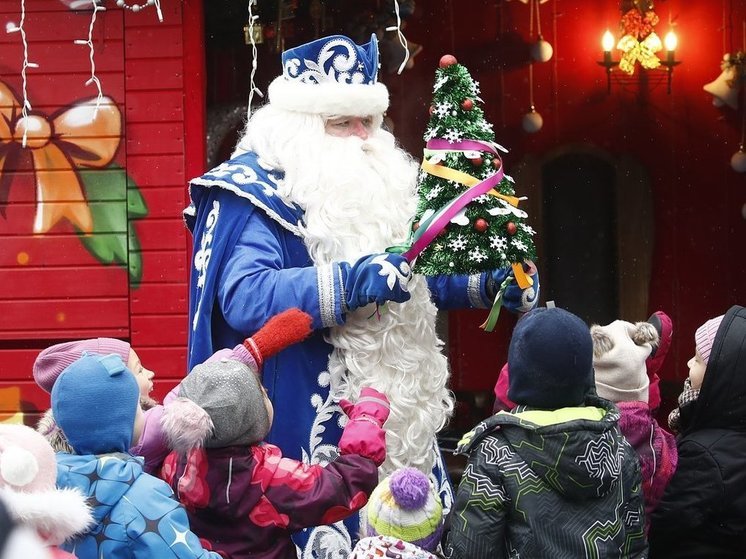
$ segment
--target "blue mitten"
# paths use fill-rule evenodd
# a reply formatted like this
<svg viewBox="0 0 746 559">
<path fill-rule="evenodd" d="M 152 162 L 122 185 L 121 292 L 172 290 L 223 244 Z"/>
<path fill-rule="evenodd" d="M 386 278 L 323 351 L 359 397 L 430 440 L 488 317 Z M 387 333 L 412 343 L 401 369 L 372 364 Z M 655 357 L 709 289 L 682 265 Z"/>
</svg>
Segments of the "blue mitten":
<svg viewBox="0 0 746 559">
<path fill-rule="evenodd" d="M 381 253 L 362 257 L 353 265 L 344 262 L 339 264 L 342 272 L 342 282 L 344 287 L 347 310 L 354 310 L 371 303 L 383 304 L 388 301 L 401 302 L 409 300 L 408 283 L 412 276 L 411 268 L 407 259 L 399 254 L 389 253 Z"/>
<path fill-rule="evenodd" d="M 493 299 L 502 284 L 509 275 L 512 279 L 508 283 L 503 294 L 502 306 L 512 312 L 527 312 L 535 307 L 539 300 L 540 285 L 538 271 L 532 262 L 526 262 L 529 268 L 526 272 L 533 280 L 533 285 L 525 289 L 521 289 L 516 282 L 511 268 L 509 267 L 499 269 L 488 272 L 487 287 L 486 291 L 489 297 Z"/>
</svg>

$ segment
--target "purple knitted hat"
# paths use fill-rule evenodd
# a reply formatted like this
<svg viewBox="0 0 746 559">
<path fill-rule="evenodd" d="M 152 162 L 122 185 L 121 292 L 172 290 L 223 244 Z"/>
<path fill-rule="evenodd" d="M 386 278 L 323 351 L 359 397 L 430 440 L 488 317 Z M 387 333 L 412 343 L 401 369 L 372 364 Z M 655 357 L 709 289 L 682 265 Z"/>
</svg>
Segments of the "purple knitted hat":
<svg viewBox="0 0 746 559">
<path fill-rule="evenodd" d="M 695 343 L 696 349 L 703 360 L 705 364 L 707 364 L 713 345 L 716 334 L 724 315 L 721 315 L 706 322 L 695 331 Z"/>
<path fill-rule="evenodd" d="M 367 508 L 367 536 L 383 535 L 395 537 L 429 551 L 435 551 L 442 535 L 443 522 L 441 501 L 425 474 L 414 468 L 403 468 L 396 471 L 379 483 L 372 493 Z"/>
<path fill-rule="evenodd" d="M 131 347 L 129 343 L 114 338 L 94 338 L 57 344 L 47 348 L 40 353 L 33 365 L 33 376 L 39 387 L 50 394 L 57 379 L 63 370 L 81 357 L 84 352 L 101 355 L 115 354 L 119 356 L 123 363 L 127 364 Z"/>
</svg>

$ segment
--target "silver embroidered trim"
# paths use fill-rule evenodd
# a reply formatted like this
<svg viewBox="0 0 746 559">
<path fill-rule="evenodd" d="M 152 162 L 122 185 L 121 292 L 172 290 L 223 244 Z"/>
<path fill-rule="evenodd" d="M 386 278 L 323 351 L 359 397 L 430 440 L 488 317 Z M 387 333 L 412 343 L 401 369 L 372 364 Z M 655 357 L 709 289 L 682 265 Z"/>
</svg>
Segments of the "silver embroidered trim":
<svg viewBox="0 0 746 559">
<path fill-rule="evenodd" d="M 282 218 L 273 210 L 256 197 L 245 192 L 231 183 L 220 180 L 210 180 L 198 178 L 191 181 L 191 184 L 208 187 L 216 186 L 230 191 L 240 197 L 250 200 L 252 204 L 262 209 L 268 217 L 293 234 L 300 237 L 301 233 L 297 223 L 293 224 Z"/>
<path fill-rule="evenodd" d="M 336 265 L 338 275 L 338 279 L 340 288 L 340 302 L 341 312 L 344 314 L 349 311 L 346 300 L 346 292 L 344 284 L 344 279 L 342 271 L 342 267 L 340 265 Z"/>
<path fill-rule="evenodd" d="M 337 264 L 329 264 L 317 267 L 317 286 L 319 298 L 320 315 L 323 327 L 336 326 L 335 308 L 334 271 L 333 267 Z"/>
<path fill-rule="evenodd" d="M 481 296 L 481 282 L 482 274 L 473 274 L 468 277 L 467 290 L 467 294 L 470 304 L 475 308 L 487 308 Z"/>
</svg>

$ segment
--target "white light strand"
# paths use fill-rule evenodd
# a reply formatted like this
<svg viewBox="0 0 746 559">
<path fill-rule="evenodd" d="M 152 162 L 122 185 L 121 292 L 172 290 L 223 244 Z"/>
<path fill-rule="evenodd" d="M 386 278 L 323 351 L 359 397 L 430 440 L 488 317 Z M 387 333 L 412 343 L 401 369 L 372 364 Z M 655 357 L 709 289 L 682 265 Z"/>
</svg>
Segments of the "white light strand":
<svg viewBox="0 0 746 559">
<path fill-rule="evenodd" d="M 529 64 L 529 91 L 530 105 L 531 111 L 535 110 L 534 102 L 533 81 L 533 63 L 534 61 L 532 57 Z M 529 37 L 533 37 L 534 27 L 534 3 L 538 3 L 538 0 L 529 0 L 530 15 L 529 30 Z M 537 17 L 538 15 L 538 5 L 537 6 Z"/>
<path fill-rule="evenodd" d="M 27 88 L 27 83 L 26 68 L 39 68 L 38 64 L 29 61 L 28 56 L 28 44 L 24 27 L 26 14 L 25 5 L 25 0 L 21 0 L 20 4 L 21 8 L 21 17 L 19 25 L 9 24 L 6 27 L 7 33 L 19 32 L 22 40 L 24 57 L 21 71 L 22 83 L 23 104 L 22 109 L 22 118 L 24 122 L 22 142 L 22 146 L 25 148 L 27 144 L 27 130 L 26 121 L 28 114 L 32 107 L 28 99 Z"/>
<path fill-rule="evenodd" d="M 250 75 L 250 87 L 247 111 L 247 119 L 250 118 L 252 109 L 253 98 L 255 93 L 263 98 L 263 94 L 255 84 L 255 74 L 257 70 L 257 58 L 258 54 L 253 30 L 255 21 L 258 20 L 258 16 L 253 14 L 252 6 L 256 5 L 257 0 L 249 0 L 248 7 L 249 19 L 248 23 L 249 29 L 249 36 L 252 49 L 252 69 Z"/>
<path fill-rule="evenodd" d="M 404 58 L 398 69 L 397 74 L 401 74 L 403 71 L 410 57 L 410 52 L 408 47 L 408 43 L 401 29 L 401 22 L 400 9 L 398 0 L 394 0 L 394 8 L 397 22 L 395 27 L 393 26 L 384 29 L 387 31 L 397 31 L 399 41 L 405 52 Z"/>
<path fill-rule="evenodd" d="M 537 35 L 540 39 L 542 36 L 541 28 L 540 11 L 539 7 L 540 3 L 539 0 L 534 0 L 533 5 L 536 11 L 536 17 Z"/>
<path fill-rule="evenodd" d="M 163 17 L 160 4 L 160 0 L 148 0 L 142 4 L 136 4 L 130 5 L 126 4 L 125 0 L 117 0 L 116 5 L 121 8 L 129 10 L 136 13 L 145 8 L 149 6 L 155 5 L 158 19 L 162 24 L 163 20 Z"/>
<path fill-rule="evenodd" d="M 105 7 L 99 5 L 98 0 L 90 0 L 93 8 L 89 25 L 88 35 L 88 39 L 74 40 L 74 44 L 88 46 L 89 50 L 89 56 L 91 71 L 91 77 L 85 83 L 86 87 L 94 83 L 97 88 L 98 92 L 96 101 L 96 105 L 92 116 L 92 120 L 96 119 L 99 108 L 103 99 L 103 93 L 101 83 L 99 79 L 96 75 L 95 54 L 93 39 L 93 33 L 97 17 L 98 11 L 105 11 Z"/>
</svg>

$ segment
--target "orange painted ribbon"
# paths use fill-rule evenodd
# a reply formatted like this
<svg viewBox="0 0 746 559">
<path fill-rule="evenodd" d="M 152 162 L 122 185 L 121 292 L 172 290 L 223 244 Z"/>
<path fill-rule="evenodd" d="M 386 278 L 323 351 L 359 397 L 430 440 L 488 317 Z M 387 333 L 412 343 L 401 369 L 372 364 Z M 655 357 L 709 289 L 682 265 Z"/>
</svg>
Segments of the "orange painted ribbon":
<svg viewBox="0 0 746 559">
<path fill-rule="evenodd" d="M 36 111 L 25 117 L 20 116 L 20 104 L 9 87 L 0 80 L 0 176 L 10 149 L 28 149 L 31 153 L 35 177 L 37 203 L 33 231 L 36 235 L 46 233 L 63 218 L 67 219 L 84 234 L 91 234 L 93 227 L 92 215 L 84 194 L 76 167 L 103 168 L 110 164 L 116 153 L 120 143 L 122 118 L 116 103 L 110 98 L 104 97 L 97 109 L 95 99 L 80 101 L 48 117 Z M 26 141 L 24 146 L 24 131 L 26 135 Z"/>
</svg>

